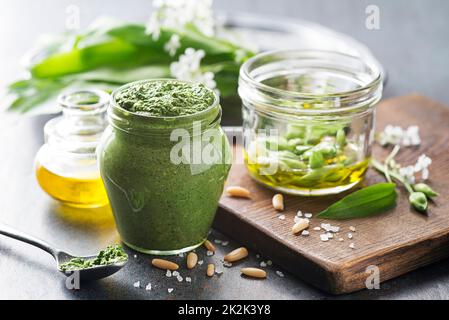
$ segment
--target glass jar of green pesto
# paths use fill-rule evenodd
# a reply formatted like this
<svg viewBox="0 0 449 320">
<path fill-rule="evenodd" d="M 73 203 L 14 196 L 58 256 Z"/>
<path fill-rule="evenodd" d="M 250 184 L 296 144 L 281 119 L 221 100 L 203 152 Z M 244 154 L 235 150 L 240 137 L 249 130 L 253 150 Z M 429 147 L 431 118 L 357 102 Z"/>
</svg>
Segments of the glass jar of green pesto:
<svg viewBox="0 0 449 320">
<path fill-rule="evenodd" d="M 358 57 L 336 52 L 312 50 L 294 50 L 263 53 L 248 60 L 241 68 L 239 83 L 239 94 L 243 102 L 243 121 L 245 162 L 251 176 L 263 184 L 277 190 L 292 194 L 310 196 L 324 195 L 338 193 L 350 189 L 362 180 L 368 167 L 374 135 L 375 107 L 382 95 L 382 79 L 379 66 L 374 59 Z"/>
<path fill-rule="evenodd" d="M 228 141 L 220 126 L 221 112 L 218 96 L 204 85 L 169 79 L 156 79 L 134 82 L 126 85 L 113 92 L 108 112 L 109 126 L 106 130 L 98 150 L 100 170 L 107 192 L 119 232 L 124 243 L 138 251 L 151 254 L 175 254 L 191 250 L 200 245 L 205 240 L 210 229 L 230 166 L 231 159 Z"/>
</svg>

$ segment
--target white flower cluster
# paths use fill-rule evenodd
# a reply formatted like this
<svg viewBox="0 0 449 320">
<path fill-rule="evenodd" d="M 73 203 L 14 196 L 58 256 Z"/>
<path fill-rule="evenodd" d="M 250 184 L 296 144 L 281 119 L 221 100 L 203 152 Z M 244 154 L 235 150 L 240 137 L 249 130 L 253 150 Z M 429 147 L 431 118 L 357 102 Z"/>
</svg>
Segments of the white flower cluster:
<svg viewBox="0 0 449 320">
<path fill-rule="evenodd" d="M 431 158 L 423 154 L 418 159 L 417 163 L 416 163 L 414 168 L 415 170 L 415 172 L 422 172 L 422 178 L 423 180 L 427 180 L 429 177 L 429 172 L 428 168 L 431 164 L 432 162 Z"/>
<path fill-rule="evenodd" d="M 413 146 L 417 146 L 421 144 L 421 140 L 419 134 L 419 126 L 411 126 L 406 129 L 404 129 L 398 126 L 387 125 L 384 130 L 380 135 L 380 144 L 383 146 L 390 144 L 394 145 Z"/>
<path fill-rule="evenodd" d="M 415 184 L 415 174 L 421 171 L 421 175 L 423 180 L 427 180 L 429 177 L 429 170 L 428 168 L 432 162 L 431 158 L 430 158 L 424 154 L 418 158 L 417 164 L 409 166 L 400 168 L 399 170 L 399 174 L 404 178 L 407 183 L 411 184 Z"/>
<path fill-rule="evenodd" d="M 173 34 L 170 38 L 168 42 L 164 44 L 164 50 L 169 53 L 170 56 L 175 56 L 176 53 L 179 48 L 181 47 L 180 38 L 178 34 Z"/>
<path fill-rule="evenodd" d="M 208 72 L 203 73 L 200 68 L 202 58 L 204 58 L 205 54 L 204 50 L 196 50 L 192 48 L 187 48 L 184 53 L 185 54 L 180 55 L 179 60 L 171 63 L 170 69 L 172 76 L 180 80 L 195 82 L 204 84 L 205 86 L 218 92 L 216 88 L 216 83 L 214 79 L 214 73 Z"/>
<path fill-rule="evenodd" d="M 153 11 L 146 27 L 147 33 L 152 35 L 155 40 L 159 39 L 160 31 L 162 27 L 178 30 L 184 28 L 186 24 L 190 23 L 196 26 L 197 29 L 207 36 L 213 36 L 215 24 L 212 7 L 212 0 L 153 0 Z"/>
<path fill-rule="evenodd" d="M 245 58 L 247 57 L 247 55 L 245 51 L 241 49 L 238 49 L 237 51 L 236 49 L 235 56 L 234 60 L 238 63 L 243 63 Z"/>
</svg>

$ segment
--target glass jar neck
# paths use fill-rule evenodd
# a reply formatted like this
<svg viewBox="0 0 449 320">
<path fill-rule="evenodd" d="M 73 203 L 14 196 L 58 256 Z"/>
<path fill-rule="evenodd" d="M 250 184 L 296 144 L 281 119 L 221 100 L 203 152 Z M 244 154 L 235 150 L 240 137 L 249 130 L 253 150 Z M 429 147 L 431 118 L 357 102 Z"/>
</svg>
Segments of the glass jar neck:
<svg viewBox="0 0 449 320">
<path fill-rule="evenodd" d="M 94 154 L 95 150 L 107 124 L 105 116 L 109 100 L 109 95 L 105 92 L 98 90 L 78 90 L 63 94 L 57 99 L 62 109 L 62 116 L 51 120 L 44 126 L 45 141 L 52 147 L 64 152 L 69 152 L 83 154 Z"/>
<path fill-rule="evenodd" d="M 239 82 L 239 94 L 246 106 L 253 107 L 257 111 L 269 114 L 275 117 L 310 116 L 328 117 L 350 115 L 367 112 L 379 101 L 382 91 L 382 82 L 380 70 L 375 61 L 332 51 L 306 50 L 293 50 L 291 51 L 277 51 L 261 54 L 247 61 L 241 68 Z"/>
</svg>

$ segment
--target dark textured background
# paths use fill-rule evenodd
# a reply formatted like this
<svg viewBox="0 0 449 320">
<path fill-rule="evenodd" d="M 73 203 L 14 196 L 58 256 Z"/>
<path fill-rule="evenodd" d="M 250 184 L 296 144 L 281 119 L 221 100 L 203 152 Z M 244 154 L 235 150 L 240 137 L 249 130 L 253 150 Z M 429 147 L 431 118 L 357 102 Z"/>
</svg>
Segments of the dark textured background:
<svg viewBox="0 0 449 320">
<path fill-rule="evenodd" d="M 449 105 L 448 85 L 449 81 L 448 59 L 449 53 L 447 14 L 449 10 L 449 2 L 444 0 L 386 0 L 382 1 L 336 0 L 305 1 L 297 0 L 246 0 L 215 0 L 215 8 L 229 12 L 238 11 L 284 16 L 317 22 L 350 35 L 369 46 L 388 71 L 389 82 L 385 93 L 386 97 L 418 92 Z M 283 278 L 276 277 L 275 270 L 283 270 L 276 266 L 269 268 L 269 279 L 262 281 L 241 279 L 238 268 L 226 269 L 221 277 L 206 279 L 204 275 L 205 265 L 192 273 L 193 283 L 177 283 L 175 279 L 166 279 L 163 272 L 149 268 L 149 258 L 139 254 L 134 258 L 132 252 L 130 262 L 124 270 L 110 278 L 85 286 L 79 291 L 65 290 L 63 277 L 55 271 L 51 257 L 37 249 L 0 236 L 0 298 L 68 299 L 105 298 L 139 298 L 260 299 L 318 299 L 333 298 L 307 285 L 288 274 Z M 0 195 L 0 220 L 79 254 L 90 254 L 116 239 L 113 222 L 100 212 L 80 213 L 61 210 L 39 188 L 34 179 L 33 158 L 42 142 L 42 127 L 47 118 L 19 119 L 10 115 L 0 114 L 0 181 L 2 188 Z M 20 76 L 19 58 L 33 43 L 39 34 L 64 31 L 66 16 L 65 10 L 70 3 L 81 8 L 81 26 L 86 26 L 100 14 L 111 15 L 130 20 L 144 21 L 149 14 L 150 2 L 146 0 L 110 1 L 2 0 L 0 4 L 0 86 Z M 449 259 L 383 284 L 380 290 L 367 290 L 338 298 L 406 299 L 449 299 Z M 381 11 L 380 30 L 370 31 L 365 28 L 365 8 L 369 3 L 378 5 Z M 151 282 L 155 288 L 150 292 L 132 287 L 135 281 L 141 281 L 143 286 Z M 238 245 L 232 242 L 225 248 L 221 247 L 216 256 L 210 259 L 217 262 L 224 252 Z M 258 261 L 253 252 L 245 265 L 255 265 Z M 211 239 L 224 239 L 222 235 L 213 232 Z M 175 288 L 173 293 L 167 294 L 168 287 Z"/>
</svg>

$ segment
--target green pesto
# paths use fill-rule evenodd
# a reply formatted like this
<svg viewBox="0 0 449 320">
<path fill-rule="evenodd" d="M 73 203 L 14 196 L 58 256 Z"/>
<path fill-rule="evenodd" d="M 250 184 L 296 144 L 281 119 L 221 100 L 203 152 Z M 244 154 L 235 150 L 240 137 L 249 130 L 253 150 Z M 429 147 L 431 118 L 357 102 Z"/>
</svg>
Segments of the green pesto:
<svg viewBox="0 0 449 320">
<path fill-rule="evenodd" d="M 231 152 L 227 138 L 220 126 L 221 108 L 213 91 L 208 90 L 213 96 L 206 95 L 207 99 L 200 101 L 197 94 L 193 94 L 194 98 L 186 101 L 175 98 L 181 105 L 176 112 L 192 112 L 193 108 L 198 111 L 190 115 L 170 118 L 158 117 L 149 117 L 145 114 L 129 114 L 118 97 L 123 97 L 122 91 L 126 91 L 130 88 L 137 92 L 139 87 L 150 88 L 153 96 L 166 97 L 167 91 L 163 89 L 160 95 L 153 92 L 154 88 L 168 88 L 164 84 L 178 88 L 170 93 L 175 95 L 179 88 L 204 88 L 190 83 L 182 83 L 176 80 L 148 80 L 129 84 L 116 91 L 110 114 L 111 127 L 106 131 L 98 148 L 99 162 L 101 175 L 106 188 L 118 230 L 124 243 L 137 251 L 154 254 L 173 254 L 190 250 L 199 245 L 205 240 L 212 224 L 231 163 Z M 173 139 L 171 133 L 178 128 L 184 129 L 188 135 L 188 139 Z M 202 125 L 195 138 L 190 134 L 196 121 Z M 182 148 L 187 154 L 182 161 L 173 160 L 173 153 L 178 157 Z M 206 151 L 217 156 L 207 162 L 204 156 Z M 142 100 L 148 101 L 145 95 Z"/>
<path fill-rule="evenodd" d="M 109 246 L 103 250 L 94 258 L 90 259 L 78 258 L 74 258 L 66 262 L 59 265 L 59 269 L 62 271 L 72 271 L 81 270 L 98 266 L 108 265 L 113 264 L 119 262 L 123 262 L 128 260 L 128 256 L 120 245 L 112 245 L 114 246 Z"/>
<path fill-rule="evenodd" d="M 116 94 L 116 101 L 119 106 L 131 112 L 156 117 L 172 117 L 189 115 L 198 113 L 205 110 L 213 104 L 215 98 L 213 92 L 202 84 L 197 84 L 172 80 L 160 81 L 137 82 L 132 85 L 125 88 Z"/>
</svg>

